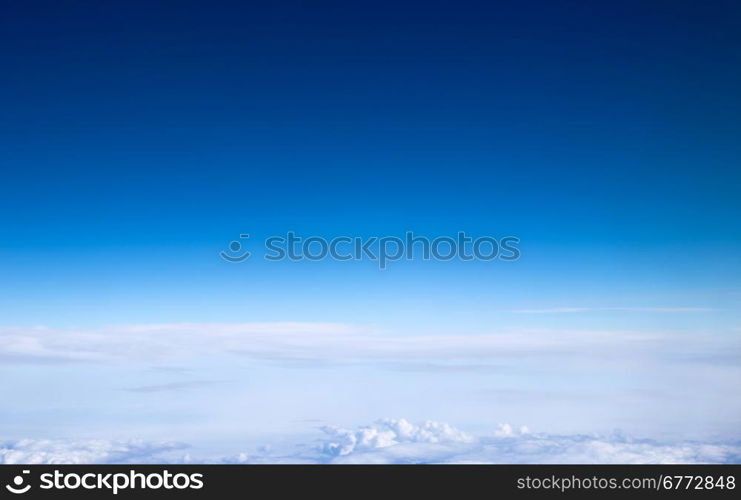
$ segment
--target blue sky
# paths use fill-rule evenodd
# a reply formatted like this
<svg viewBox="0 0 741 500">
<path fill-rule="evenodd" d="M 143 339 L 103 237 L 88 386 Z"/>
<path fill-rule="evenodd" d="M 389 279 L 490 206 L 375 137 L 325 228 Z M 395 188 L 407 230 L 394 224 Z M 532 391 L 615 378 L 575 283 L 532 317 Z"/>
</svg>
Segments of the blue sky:
<svg viewBox="0 0 741 500">
<path fill-rule="evenodd" d="M 513 5 L 498 2 L 288 3 L 272 6 L 227 2 L 131 3 L 114 7 L 33 2 L 12 6 L 2 18 L 3 58 L 0 206 L 0 352 L 3 408 L 0 426 L 4 439 L 133 439 L 185 441 L 214 455 L 236 453 L 270 442 L 311 442 L 321 424 L 355 428 L 383 418 L 442 421 L 479 436 L 507 423 L 550 434 L 608 433 L 617 428 L 645 439 L 739 441 L 741 226 L 739 7 L 731 2 L 655 4 L 620 2 L 595 5 L 530 1 Z M 217 255 L 242 233 L 250 233 L 246 248 L 260 255 L 262 239 L 289 231 L 305 236 L 403 236 L 405 231 L 428 236 L 518 236 L 522 255 L 516 262 L 394 262 L 383 272 L 372 262 L 267 262 L 259 258 L 231 265 Z"/>
</svg>

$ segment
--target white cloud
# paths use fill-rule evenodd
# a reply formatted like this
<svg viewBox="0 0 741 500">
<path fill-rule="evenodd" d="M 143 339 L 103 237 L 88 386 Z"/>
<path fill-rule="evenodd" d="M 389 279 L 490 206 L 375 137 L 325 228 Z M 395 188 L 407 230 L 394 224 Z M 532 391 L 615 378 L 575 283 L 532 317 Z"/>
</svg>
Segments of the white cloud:
<svg viewBox="0 0 741 500">
<path fill-rule="evenodd" d="M 92 329 L 0 328 L 0 358 L 11 363 L 59 363 L 82 362 L 144 363 L 225 354 L 239 355 L 261 360 L 308 364 L 369 362 L 419 364 L 438 362 L 481 365 L 491 361 L 545 357 L 563 359 L 570 357 L 580 357 L 595 360 L 621 357 L 687 358 L 687 353 L 708 357 L 723 353 L 741 352 L 738 336 L 728 336 L 711 332 L 658 332 L 587 330 L 530 329 L 496 331 L 486 334 L 433 335 L 417 334 L 391 334 L 351 325 L 324 323 L 246 323 L 242 324 L 173 324 L 129 325 Z"/>
<path fill-rule="evenodd" d="M 301 463 L 364 464 L 454 463 L 637 464 L 719 463 L 741 463 L 741 443 L 663 442 L 631 438 L 620 434 L 606 435 L 555 435 L 529 432 L 526 428 L 501 424 L 488 433 L 476 436 L 444 423 L 429 421 L 417 425 L 403 419 L 383 419 L 373 424 L 351 429 L 328 426 L 322 428 L 324 436 L 314 443 L 296 442 L 287 448 L 297 450 L 285 453 L 274 452 L 270 446 L 263 446 L 252 452 L 240 452 L 232 455 L 199 457 L 184 453 L 185 444 L 132 441 L 111 441 L 21 440 L 0 444 L 0 463 L 9 464 L 174 463 Z"/>
<path fill-rule="evenodd" d="M 367 426 L 354 430 L 328 426 L 321 428 L 330 437 L 322 445 L 323 452 L 330 455 L 343 457 L 354 453 L 396 446 L 400 444 L 413 443 L 419 444 L 432 443 L 467 443 L 473 441 L 473 437 L 447 424 L 430 421 L 425 422 L 421 425 L 414 425 L 404 419 L 384 419 L 371 426 Z"/>
<path fill-rule="evenodd" d="M 632 439 L 618 434 L 609 436 L 587 435 L 555 435 L 530 433 L 526 427 L 515 429 L 507 424 L 502 424 L 492 433 L 476 437 L 445 424 L 430 422 L 417 426 L 403 420 L 382 420 L 373 425 L 353 430 L 325 428 L 327 436 L 320 447 L 329 463 L 367 463 L 382 464 L 405 463 L 586 463 L 598 464 L 689 463 L 736 463 L 741 461 L 741 443 L 723 444 L 688 442 L 668 443 Z"/>
<path fill-rule="evenodd" d="M 91 440 L 42 440 L 25 439 L 0 443 L 0 464 L 81 464 L 114 463 L 168 463 L 173 452 L 177 452 L 187 447 L 186 444 L 167 442 L 125 441 Z"/>
</svg>

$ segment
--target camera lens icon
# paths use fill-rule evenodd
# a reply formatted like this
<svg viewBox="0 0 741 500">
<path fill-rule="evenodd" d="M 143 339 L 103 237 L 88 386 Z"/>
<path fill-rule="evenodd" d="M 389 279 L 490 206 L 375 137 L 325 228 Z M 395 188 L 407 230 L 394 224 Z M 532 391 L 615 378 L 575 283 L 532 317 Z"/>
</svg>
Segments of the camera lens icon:
<svg viewBox="0 0 741 500">
<path fill-rule="evenodd" d="M 31 486 L 30 484 L 23 486 L 25 479 L 22 475 L 16 475 L 12 481 L 13 485 L 6 485 L 6 489 L 12 493 L 17 494 L 21 494 L 25 493 L 30 490 Z M 31 470 L 23 470 L 21 474 L 29 474 Z"/>
</svg>

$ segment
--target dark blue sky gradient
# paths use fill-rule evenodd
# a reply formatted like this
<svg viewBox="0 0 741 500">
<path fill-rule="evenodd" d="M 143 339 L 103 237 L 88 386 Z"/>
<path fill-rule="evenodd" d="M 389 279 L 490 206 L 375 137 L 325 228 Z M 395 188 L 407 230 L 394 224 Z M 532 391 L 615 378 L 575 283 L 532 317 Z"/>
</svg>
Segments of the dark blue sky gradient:
<svg viewBox="0 0 741 500">
<path fill-rule="evenodd" d="M 167 289 L 230 289 L 231 275 L 212 274 L 205 262 L 242 231 L 259 237 L 294 230 L 306 234 L 396 235 L 406 230 L 434 236 L 463 230 L 473 234 L 516 235 L 523 239 L 523 263 L 529 257 L 541 264 L 522 268 L 523 275 L 609 281 L 634 271 L 639 288 L 652 272 L 706 279 L 681 286 L 731 287 L 739 280 L 741 149 L 741 6 L 736 2 L 183 2 L 13 2 L 0 17 L 3 50 L 0 211 L 3 290 L 8 310 L 18 311 L 28 284 L 65 296 L 83 274 L 100 276 L 79 297 L 136 289 L 142 276 L 161 276 L 159 301 Z M 332 292 L 355 268 L 347 265 L 337 272 L 317 264 L 314 271 L 290 272 L 295 290 Z M 255 263 L 252 269 L 278 288 L 289 281 L 288 271 Z M 398 279 L 424 288 L 438 268 L 431 264 L 423 273 Z M 169 278 L 185 275 L 187 282 L 166 284 Z M 410 294 L 400 281 L 390 288 Z M 615 271 L 608 280 L 597 269 Z M 443 274 L 440 288 L 452 286 Z"/>
</svg>

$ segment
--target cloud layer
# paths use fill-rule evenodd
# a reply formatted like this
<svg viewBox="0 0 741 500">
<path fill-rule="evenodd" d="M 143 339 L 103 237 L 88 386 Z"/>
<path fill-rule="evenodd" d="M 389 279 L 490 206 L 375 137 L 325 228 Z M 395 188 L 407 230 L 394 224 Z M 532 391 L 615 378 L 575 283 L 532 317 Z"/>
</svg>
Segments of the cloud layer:
<svg viewBox="0 0 741 500">
<path fill-rule="evenodd" d="M 0 443 L 0 464 L 92 464 L 159 463 L 170 460 L 169 456 L 188 447 L 183 443 L 160 442 L 91 440 L 42 440 L 25 439 Z"/>
<path fill-rule="evenodd" d="M 279 463 L 614 463 L 713 462 L 740 461 L 737 443 L 681 442 L 658 442 L 612 435 L 555 434 L 626 427 L 636 434 L 654 436 L 685 436 L 699 429 L 692 437 L 723 436 L 737 440 L 740 337 L 722 332 L 695 332 L 580 330 L 509 330 L 451 335 L 383 332 L 352 325 L 325 323 L 247 323 L 134 325 L 86 329 L 0 328 L 0 360 L 9 376 L 22 380 L 40 364 L 47 365 L 45 394 L 23 399 L 41 386 L 5 385 L 5 398 L 16 406 L 5 417 L 9 437 L 34 436 L 42 424 L 46 434 L 76 435 L 76 429 L 94 424 L 97 435 L 108 436 L 107 426 L 126 426 L 123 436 L 138 436 L 137 429 L 150 429 L 150 435 L 190 440 L 190 432 L 171 431 L 173 414 L 182 428 L 209 421 L 203 432 L 238 432 L 245 427 L 283 433 L 281 418 L 298 409 L 307 417 L 356 422 L 367 419 L 366 407 L 381 415 L 401 411 L 438 419 L 459 418 L 454 411 L 437 411 L 460 404 L 461 422 L 483 428 L 495 407 L 506 409 L 506 419 L 526 420 L 550 433 L 532 433 L 504 426 L 478 436 L 435 421 L 416 425 L 403 420 L 386 420 L 358 428 L 323 427 L 320 439 L 295 438 L 293 449 L 269 452 L 235 448 L 235 455 L 212 456 L 192 450 L 193 461 Z M 13 441 L 1 445 L 0 458 L 7 462 L 153 462 L 186 460 L 181 445 L 141 442 Z M 148 371 L 154 366 L 188 366 L 187 379 L 165 372 Z M 141 412 L 154 397 L 162 403 L 152 413 Z M 112 387 L 117 391 L 102 410 L 100 401 Z M 561 412 L 557 417 L 541 412 L 544 407 Z M 82 384 L 87 391 L 74 391 L 75 384 Z M 51 411 L 56 417 L 41 420 Z M 208 443 L 208 434 L 198 439 Z"/>
<path fill-rule="evenodd" d="M 649 440 L 638 440 L 618 434 L 608 436 L 586 435 L 555 435 L 530 433 L 527 428 L 513 429 L 511 425 L 503 424 L 487 435 L 475 437 L 444 424 L 428 422 L 418 426 L 403 420 L 385 420 L 353 431 L 333 428 L 324 428 L 327 435 L 322 448 L 331 463 L 364 463 L 383 464 L 406 463 L 544 463 L 621 464 L 728 463 L 741 462 L 741 442 L 730 445 L 686 442 L 682 443 L 660 443 Z"/>
<path fill-rule="evenodd" d="M 741 344 L 737 337 L 710 332 L 695 332 L 691 333 L 590 330 L 531 329 L 496 331 L 484 334 L 429 335 L 419 334 L 391 334 L 351 325 L 328 323 L 246 323 L 242 324 L 171 324 L 129 325 L 92 329 L 13 328 L 0 328 L 0 359 L 7 363 L 137 363 L 228 354 L 284 363 L 334 363 L 385 362 L 428 363 L 435 360 L 475 363 L 490 361 L 544 357 L 563 359 L 588 356 L 592 360 L 619 359 L 622 355 L 632 360 L 643 357 L 655 359 L 686 359 L 691 352 L 694 357 L 714 357 L 723 353 L 741 353 Z"/>
<path fill-rule="evenodd" d="M 504 463 L 633 464 L 724 463 L 741 463 L 741 443 L 710 443 L 688 442 L 663 443 L 616 434 L 607 436 L 589 435 L 555 435 L 532 433 L 523 427 L 518 429 L 504 423 L 485 435 L 475 436 L 444 423 L 429 421 L 417 425 L 404 419 L 385 419 L 354 429 L 326 426 L 321 429 L 324 435 L 314 442 L 293 444 L 289 453 L 272 452 L 270 447 L 263 447 L 253 452 L 242 452 L 234 455 L 197 457 L 185 452 L 187 445 L 178 443 L 128 441 L 124 442 L 108 441 L 24 440 L 0 443 L 0 464 L 81 464 L 104 463 L 321 463 L 344 464 Z"/>
</svg>

